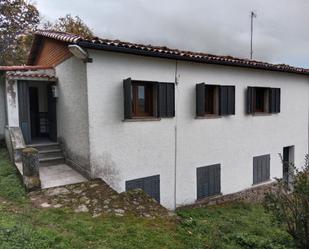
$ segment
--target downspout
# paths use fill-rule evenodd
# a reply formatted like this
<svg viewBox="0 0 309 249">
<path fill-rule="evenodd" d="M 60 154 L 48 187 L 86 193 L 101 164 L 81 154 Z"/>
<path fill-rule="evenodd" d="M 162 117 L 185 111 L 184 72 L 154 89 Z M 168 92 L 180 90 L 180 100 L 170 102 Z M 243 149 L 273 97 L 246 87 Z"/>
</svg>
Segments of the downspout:
<svg viewBox="0 0 309 249">
<path fill-rule="evenodd" d="M 174 130 L 175 134 L 174 147 L 175 151 L 174 156 L 175 157 L 174 160 L 174 209 L 176 209 L 177 205 L 177 152 L 178 148 L 177 147 L 178 125 L 178 117 L 177 113 L 178 107 L 178 97 L 179 99 L 178 88 L 179 79 L 178 70 L 178 62 L 176 59 L 175 64 L 175 95 L 176 99 L 175 106 L 175 125 Z"/>
</svg>

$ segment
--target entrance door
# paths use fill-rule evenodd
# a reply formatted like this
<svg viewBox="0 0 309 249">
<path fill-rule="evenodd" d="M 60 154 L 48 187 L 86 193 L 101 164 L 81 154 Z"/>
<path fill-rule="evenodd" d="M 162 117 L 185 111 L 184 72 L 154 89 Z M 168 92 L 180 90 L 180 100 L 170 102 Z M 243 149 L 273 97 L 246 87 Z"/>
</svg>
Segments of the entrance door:
<svg viewBox="0 0 309 249">
<path fill-rule="evenodd" d="M 50 84 L 47 88 L 48 107 L 48 114 L 49 132 L 49 137 L 51 141 L 56 142 L 57 140 L 57 126 L 56 107 L 56 98 L 53 97 L 52 88 L 52 87 Z"/>
<path fill-rule="evenodd" d="M 18 92 L 19 112 L 19 119 L 20 127 L 22 131 L 24 138 L 26 144 L 29 144 L 31 141 L 31 134 L 30 121 L 29 102 L 29 92 L 28 83 L 25 81 L 18 81 Z"/>
<path fill-rule="evenodd" d="M 285 184 L 290 185 L 292 181 L 293 177 L 293 173 L 294 169 L 293 170 L 294 164 L 294 146 L 283 147 L 283 180 Z"/>
</svg>

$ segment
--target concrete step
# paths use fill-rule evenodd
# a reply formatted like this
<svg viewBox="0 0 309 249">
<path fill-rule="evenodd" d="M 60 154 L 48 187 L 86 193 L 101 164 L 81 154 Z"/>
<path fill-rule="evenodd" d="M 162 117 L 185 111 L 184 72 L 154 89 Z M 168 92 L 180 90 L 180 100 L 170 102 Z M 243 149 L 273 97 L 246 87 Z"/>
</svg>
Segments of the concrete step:
<svg viewBox="0 0 309 249">
<path fill-rule="evenodd" d="M 40 167 L 51 166 L 55 165 L 64 164 L 65 162 L 65 160 L 63 156 L 60 156 L 56 157 L 51 157 L 41 158 L 39 159 L 40 165 Z"/>
<path fill-rule="evenodd" d="M 46 151 L 51 150 L 60 149 L 60 147 L 59 143 L 44 143 L 40 144 L 34 144 L 26 146 L 28 147 L 32 147 L 38 150 L 39 151 Z"/>
<path fill-rule="evenodd" d="M 50 150 L 43 150 L 39 151 L 39 158 L 42 159 L 52 157 L 63 157 L 63 155 L 61 149 L 52 149 Z"/>
</svg>

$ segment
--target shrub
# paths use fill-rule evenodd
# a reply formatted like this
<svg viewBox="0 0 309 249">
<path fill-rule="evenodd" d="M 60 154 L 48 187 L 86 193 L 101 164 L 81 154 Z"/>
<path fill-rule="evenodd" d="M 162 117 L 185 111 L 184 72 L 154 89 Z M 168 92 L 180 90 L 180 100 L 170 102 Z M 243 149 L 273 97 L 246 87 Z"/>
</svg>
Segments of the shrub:
<svg viewBox="0 0 309 249">
<path fill-rule="evenodd" d="M 280 179 L 277 179 L 278 184 L 278 188 L 273 193 L 269 193 L 265 195 L 264 205 L 269 212 L 273 213 L 275 218 L 282 224 L 283 224 L 287 231 L 293 238 L 297 247 L 303 249 L 309 249 L 309 158 L 307 154 L 305 166 L 301 170 L 297 170 L 293 165 L 294 170 L 293 179 L 289 184 Z"/>
</svg>

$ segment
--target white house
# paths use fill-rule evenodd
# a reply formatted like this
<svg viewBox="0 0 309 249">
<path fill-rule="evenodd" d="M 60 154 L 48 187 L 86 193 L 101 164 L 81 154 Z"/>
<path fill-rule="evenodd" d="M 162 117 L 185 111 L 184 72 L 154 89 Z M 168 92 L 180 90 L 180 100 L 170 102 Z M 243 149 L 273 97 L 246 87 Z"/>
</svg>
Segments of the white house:
<svg viewBox="0 0 309 249">
<path fill-rule="evenodd" d="M 6 124 L 9 128 L 21 127 L 26 144 L 34 144 L 47 139 L 59 142 L 64 152 L 66 163 L 88 177 L 100 177 L 119 192 L 138 187 L 143 189 L 169 209 L 173 209 L 206 197 L 232 193 L 261 184 L 267 183 L 278 177 L 288 176 L 283 168 L 279 154 L 283 155 L 284 160 L 302 166 L 308 150 L 309 104 L 309 71 L 302 68 L 207 54 L 96 38 L 87 39 L 74 35 L 51 31 L 37 31 L 28 61 L 29 67 L 22 68 L 28 73 L 26 78 L 21 77 L 21 68 L 0 68 L 8 74 L 14 75 L 13 80 L 2 81 L 2 87 L 6 96 L 7 115 Z M 32 117 L 41 112 L 46 113 L 46 134 L 42 133 L 44 124 Z M 0 110 L 0 135 L 4 131 L 2 104 Z M 10 93 L 9 89 L 14 89 L 14 102 Z M 29 77 L 28 69 L 37 70 Z"/>
</svg>

